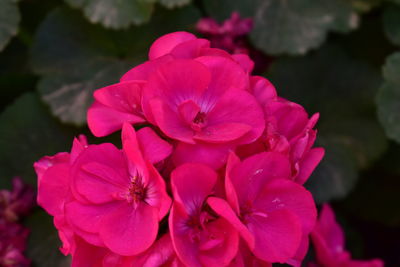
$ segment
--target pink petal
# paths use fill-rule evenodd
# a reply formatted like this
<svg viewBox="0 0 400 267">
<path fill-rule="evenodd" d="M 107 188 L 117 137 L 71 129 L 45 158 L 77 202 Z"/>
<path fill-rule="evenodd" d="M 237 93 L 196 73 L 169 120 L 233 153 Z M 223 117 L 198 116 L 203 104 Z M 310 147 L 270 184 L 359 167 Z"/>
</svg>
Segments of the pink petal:
<svg viewBox="0 0 400 267">
<path fill-rule="evenodd" d="M 195 40 L 196 38 L 193 34 L 186 32 L 180 31 L 182 32 L 176 32 L 164 35 L 156 40 L 152 45 L 150 48 L 149 55 L 149 59 L 152 60 L 156 58 L 158 58 L 171 52 L 171 50 L 179 44 L 190 40 Z"/>
<path fill-rule="evenodd" d="M 308 251 L 309 247 L 309 236 L 308 234 L 306 235 L 303 234 L 300 244 L 300 245 L 294 257 L 293 257 L 286 262 L 288 264 L 294 267 L 301 267 L 302 265 L 303 260 L 305 257 Z"/>
<path fill-rule="evenodd" d="M 76 199 L 80 200 L 82 203 L 87 202 L 89 198 L 97 199 L 103 196 L 97 196 L 96 188 L 98 183 L 103 189 L 107 191 L 106 187 L 109 183 L 107 181 L 121 185 L 129 183 L 129 177 L 127 176 L 125 159 L 122 152 L 113 145 L 109 143 L 105 143 L 100 145 L 91 145 L 83 151 L 72 166 L 71 173 L 71 191 Z M 82 166 L 86 165 L 89 163 L 94 163 L 102 165 L 113 170 L 112 177 L 98 177 L 89 173 L 82 169 Z M 109 200 L 111 196 L 105 196 L 104 201 Z"/>
<path fill-rule="evenodd" d="M 105 248 L 94 246 L 88 243 L 84 240 L 78 237 L 76 237 L 76 244 L 77 248 L 75 253 L 74 253 L 72 258 L 71 267 L 90 267 L 101 266 L 104 257 L 108 252 L 109 251 Z"/>
<path fill-rule="evenodd" d="M 234 187 L 240 204 L 248 201 L 252 202 L 268 182 L 274 179 L 289 179 L 291 172 L 290 162 L 287 157 L 279 153 L 269 152 L 262 152 L 246 159 L 239 164 L 236 165 L 229 174 L 230 179 Z"/>
<path fill-rule="evenodd" d="M 183 142 L 190 143 L 194 143 L 192 136 L 193 136 L 193 130 L 186 124 L 183 121 L 178 115 L 178 114 L 165 104 L 159 99 L 152 99 L 149 104 L 151 108 L 154 119 L 156 123 L 165 134 L 171 138 L 179 140 Z"/>
<path fill-rule="evenodd" d="M 227 199 L 228 202 L 235 212 L 236 214 L 240 214 L 240 208 L 236 191 L 231 179 L 231 173 L 234 167 L 240 163 L 240 159 L 236 156 L 234 152 L 231 152 L 229 155 L 226 167 L 225 176 L 225 191 Z"/>
<path fill-rule="evenodd" d="M 224 200 L 220 198 L 212 197 L 207 198 L 207 202 L 214 211 L 219 215 L 228 221 L 240 234 L 243 239 L 247 242 L 248 246 L 252 249 L 254 248 L 254 238 L 247 228 L 239 219 L 235 213 L 225 200 Z"/>
<path fill-rule="evenodd" d="M 205 39 L 196 39 L 194 40 L 190 40 L 179 44 L 170 52 L 173 57 L 180 59 L 189 59 L 194 58 L 199 56 L 204 48 L 209 48 L 210 46 L 210 41 L 209 41 Z"/>
<path fill-rule="evenodd" d="M 277 99 L 277 93 L 275 88 L 270 81 L 260 76 L 252 76 L 250 80 L 250 91 L 256 98 L 259 103 L 263 106 L 269 102 Z"/>
<path fill-rule="evenodd" d="M 184 122 L 190 125 L 192 123 L 196 116 L 200 111 L 200 107 L 192 100 L 187 100 L 179 104 L 178 109 L 178 111 L 181 117 Z"/>
<path fill-rule="evenodd" d="M 69 178 L 69 164 L 63 163 L 59 163 L 47 169 L 44 173 L 42 177 L 38 182 L 38 194 L 37 198 L 38 204 L 46 210 L 50 215 L 56 216 L 64 212 L 64 203 L 70 199 Z"/>
<path fill-rule="evenodd" d="M 265 210 L 267 213 L 272 211 L 284 209 L 289 210 L 293 213 L 298 216 L 303 227 L 304 234 L 310 233 L 316 223 L 317 212 L 314 201 L 310 192 L 303 187 L 292 181 L 283 179 L 277 179 L 279 180 L 270 181 L 259 193 L 258 197 L 254 200 L 253 207 L 259 210 Z"/>
<path fill-rule="evenodd" d="M 234 88 L 239 90 L 243 90 L 247 87 L 248 83 L 248 77 L 240 66 L 236 62 L 224 57 L 220 57 L 205 56 L 197 58 L 196 57 L 196 61 L 201 62 L 211 73 L 211 81 L 208 88 L 205 92 L 205 94 L 202 99 L 203 103 L 201 104 L 204 110 L 210 103 L 215 102 L 216 98 L 221 96 L 228 90 Z"/>
<path fill-rule="evenodd" d="M 199 132 L 194 135 L 193 139 L 200 141 L 212 143 L 225 143 L 236 140 L 243 136 L 252 130 L 251 126 L 241 123 L 221 123 L 209 126 L 208 126 L 203 129 Z"/>
<path fill-rule="evenodd" d="M 231 56 L 233 57 L 233 59 L 241 66 L 246 73 L 250 73 L 253 71 L 254 67 L 254 63 L 248 55 L 244 54 L 235 54 Z"/>
<path fill-rule="evenodd" d="M 81 165 L 81 171 L 78 176 L 74 178 L 74 183 L 76 191 L 83 196 L 90 202 L 99 204 L 109 202 L 115 200 L 118 193 L 124 192 L 126 188 L 128 188 L 129 181 L 129 177 L 125 174 L 122 178 L 120 174 L 111 167 L 97 162 L 90 162 L 85 164 Z"/>
<path fill-rule="evenodd" d="M 189 144 L 183 142 L 179 142 L 176 146 L 173 152 L 172 157 L 174 164 L 177 166 L 181 165 L 185 163 L 201 163 L 207 165 L 212 168 L 216 170 L 222 167 L 226 162 L 229 151 L 232 149 L 232 145 L 228 144 L 209 144 L 205 143 Z"/>
<path fill-rule="evenodd" d="M 161 65 L 174 59 L 171 55 L 166 55 L 159 58 L 149 61 L 147 61 L 133 68 L 123 75 L 120 80 L 121 82 L 128 81 L 140 81 L 140 82 L 148 80 L 148 79 L 153 72 Z"/>
<path fill-rule="evenodd" d="M 203 203 L 207 197 L 211 194 L 217 180 L 217 174 L 210 168 L 205 165 L 199 164 L 194 164 L 188 163 L 180 166 L 175 169 L 171 174 L 171 184 L 174 195 L 175 200 L 183 205 L 188 213 L 191 214 L 197 211 L 202 208 Z"/>
<path fill-rule="evenodd" d="M 313 148 L 307 153 L 301 161 L 300 164 L 300 169 L 298 174 L 295 179 L 296 182 L 300 184 L 304 184 L 308 179 L 314 170 L 318 165 L 324 156 L 325 152 L 326 151 L 322 148 Z"/>
<path fill-rule="evenodd" d="M 158 213 L 157 209 L 141 202 L 135 209 L 127 203 L 122 203 L 110 213 L 107 214 L 102 220 L 100 228 L 100 235 L 107 247 L 115 253 L 125 256 L 130 256 L 138 254 L 146 250 L 152 245 L 156 238 L 158 230 Z"/>
<path fill-rule="evenodd" d="M 81 134 L 80 138 L 74 138 L 73 145 L 71 151 L 70 164 L 72 165 L 82 152 L 88 147 L 88 143 L 85 136 Z"/>
<path fill-rule="evenodd" d="M 272 262 L 278 262 L 283 263 L 294 256 L 300 244 L 302 234 L 301 225 L 297 216 L 286 210 L 277 210 L 267 214 L 264 216 L 254 215 L 248 217 L 247 227 L 253 234 L 255 238 L 255 246 L 253 253 L 259 258 L 265 261 Z"/>
<path fill-rule="evenodd" d="M 249 143 L 255 141 L 262 133 L 264 131 L 265 125 L 264 115 L 260 106 L 254 97 L 246 91 L 242 90 L 229 90 L 220 98 L 214 108 L 207 114 L 208 121 L 208 125 L 212 126 L 224 123 L 239 123 L 247 125 L 251 127 L 251 130 L 239 141 L 242 143 Z"/>
<path fill-rule="evenodd" d="M 320 233 L 324 239 L 331 250 L 335 252 L 340 252 L 344 250 L 345 237 L 343 231 L 340 226 L 337 222 L 334 213 L 332 209 L 328 204 L 323 205 L 319 218 L 314 232 Z"/>
<path fill-rule="evenodd" d="M 172 152 L 172 146 L 166 141 L 162 139 L 149 127 L 144 127 L 137 132 L 137 139 L 140 147 L 145 159 L 149 160 L 153 164 L 161 161 L 167 158 Z"/>
<path fill-rule="evenodd" d="M 141 117 L 132 113 L 119 111 L 113 108 L 111 108 L 97 102 L 94 102 L 88 111 L 87 116 L 88 125 L 92 133 L 97 137 L 102 137 L 110 134 L 116 131 L 121 129 L 123 123 L 125 122 L 133 124 L 144 122 L 145 120 Z"/>
<path fill-rule="evenodd" d="M 39 184 L 45 172 L 51 167 L 55 165 L 64 163 L 68 163 L 70 159 L 70 154 L 65 152 L 60 152 L 53 156 L 45 156 L 40 159 L 40 160 L 34 163 L 34 168 L 36 173 L 38 177 Z"/>
</svg>

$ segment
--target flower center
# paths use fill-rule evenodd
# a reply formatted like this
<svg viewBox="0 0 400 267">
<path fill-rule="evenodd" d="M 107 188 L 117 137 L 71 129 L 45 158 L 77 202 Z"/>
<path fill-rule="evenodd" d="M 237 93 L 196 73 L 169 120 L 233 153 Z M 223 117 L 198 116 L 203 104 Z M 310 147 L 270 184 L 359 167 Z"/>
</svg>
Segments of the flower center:
<svg viewBox="0 0 400 267">
<path fill-rule="evenodd" d="M 193 118 L 193 123 L 196 124 L 203 124 L 205 121 L 206 114 L 203 112 L 198 112 L 194 119 Z"/>
<path fill-rule="evenodd" d="M 135 176 L 131 179 L 131 183 L 129 189 L 129 197 L 128 201 L 137 203 L 141 201 L 144 201 L 146 197 L 146 191 L 147 191 L 144 185 L 140 176 Z"/>
</svg>

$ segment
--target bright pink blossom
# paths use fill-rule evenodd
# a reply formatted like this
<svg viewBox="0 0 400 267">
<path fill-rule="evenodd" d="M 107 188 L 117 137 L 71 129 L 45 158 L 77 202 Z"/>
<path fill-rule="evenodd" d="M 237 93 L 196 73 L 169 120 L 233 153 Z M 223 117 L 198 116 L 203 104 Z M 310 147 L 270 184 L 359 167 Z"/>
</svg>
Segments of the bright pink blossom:
<svg viewBox="0 0 400 267">
<path fill-rule="evenodd" d="M 383 267 L 384 265 L 380 259 L 366 260 L 352 260 L 349 252 L 345 250 L 345 239 L 343 231 L 338 223 L 336 222 L 335 215 L 332 209 L 329 205 L 325 204 L 322 208 L 316 225 L 311 235 L 316 254 L 317 266 L 324 267 Z"/>
<path fill-rule="evenodd" d="M 239 12 L 233 12 L 230 18 L 226 20 L 220 26 L 214 19 L 210 18 L 204 18 L 198 21 L 196 28 L 199 32 L 203 34 L 210 39 L 212 47 L 220 48 L 232 53 L 248 53 L 248 47 L 246 42 L 245 37 L 251 30 L 253 26 L 252 18 L 241 18 Z"/>
<path fill-rule="evenodd" d="M 105 246 L 115 253 L 128 256 L 138 254 L 150 247 L 156 238 L 159 222 L 169 210 L 170 200 L 165 191 L 165 183 L 153 166 L 143 158 L 133 127 L 125 124 L 122 134 L 123 146 L 123 152 L 111 144 L 91 145 L 81 153 L 73 165 L 71 171 L 71 190 L 75 199 L 66 205 L 66 215 L 84 240 L 95 245 Z"/>
<path fill-rule="evenodd" d="M 174 202 L 169 219 L 169 226 L 174 247 L 179 259 L 187 266 L 199 267 L 202 266 L 225 266 L 233 259 L 237 252 L 239 242 L 237 231 L 232 227 L 228 221 L 214 213 L 207 205 L 207 198 L 214 194 L 214 190 L 217 180 L 217 174 L 207 166 L 199 164 L 183 164 L 172 172 L 172 185 Z"/>
<path fill-rule="evenodd" d="M 275 91 L 270 83 L 258 77 L 259 80 L 254 85 L 252 91 L 257 97 L 264 108 L 266 121 L 266 126 L 264 134 L 254 143 L 240 147 L 237 153 L 243 157 L 264 151 L 271 151 L 281 153 L 290 157 L 292 173 L 291 176 L 297 183 L 304 184 L 323 157 L 324 153 L 324 148 L 313 148 L 317 132 L 313 129 L 319 118 L 319 114 L 314 114 L 310 119 L 302 106 L 292 102 L 276 97 Z"/>
<path fill-rule="evenodd" d="M 300 245 L 302 235 L 307 234 L 313 229 L 316 217 L 316 209 L 311 194 L 301 186 L 289 180 L 290 176 L 290 163 L 286 157 L 278 153 L 264 152 L 246 159 L 242 162 L 232 153 L 228 162 L 225 180 L 226 195 L 229 203 L 233 210 L 230 210 L 226 203 L 215 198 L 210 198 L 208 202 L 216 212 L 234 224 L 256 257 L 267 262 L 279 262 L 283 263 L 294 257 Z"/>
</svg>

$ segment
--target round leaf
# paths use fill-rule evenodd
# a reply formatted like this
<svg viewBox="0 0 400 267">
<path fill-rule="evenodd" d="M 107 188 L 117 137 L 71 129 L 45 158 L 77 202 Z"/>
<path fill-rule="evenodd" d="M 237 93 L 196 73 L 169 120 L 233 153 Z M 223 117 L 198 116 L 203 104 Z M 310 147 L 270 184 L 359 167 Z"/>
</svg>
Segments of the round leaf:
<svg viewBox="0 0 400 267">
<path fill-rule="evenodd" d="M 18 29 L 18 25 L 20 20 L 20 14 L 15 0 L 0 0 L 0 51 L 3 50 L 11 38 L 12 36 L 16 35 Z"/>
</svg>

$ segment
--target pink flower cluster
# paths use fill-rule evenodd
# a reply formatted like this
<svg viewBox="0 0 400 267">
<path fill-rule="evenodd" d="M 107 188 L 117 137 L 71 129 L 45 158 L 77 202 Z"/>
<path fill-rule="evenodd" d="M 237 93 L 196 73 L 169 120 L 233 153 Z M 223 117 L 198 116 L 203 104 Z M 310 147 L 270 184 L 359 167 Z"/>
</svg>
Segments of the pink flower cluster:
<svg viewBox="0 0 400 267">
<path fill-rule="evenodd" d="M 25 257 L 24 253 L 26 246 L 27 239 L 30 231 L 18 223 L 21 217 L 27 215 L 34 205 L 35 194 L 32 188 L 24 184 L 20 178 L 16 177 L 12 181 L 13 187 L 12 191 L 6 190 L 0 190 L 0 266 L 9 267 L 24 267 L 30 265 L 30 260 Z"/>
<path fill-rule="evenodd" d="M 366 260 L 352 260 L 349 252 L 345 250 L 344 246 L 345 240 L 343 231 L 340 226 L 336 221 L 335 216 L 332 209 L 329 205 L 325 204 L 322 208 L 316 225 L 311 234 L 312 243 L 313 243 L 316 255 L 316 259 L 317 263 L 311 263 L 308 267 L 383 267 L 384 263 L 380 259 Z"/>
<path fill-rule="evenodd" d="M 122 150 L 109 143 L 90 145 L 83 136 L 75 139 L 70 153 L 64 152 L 42 158 L 34 164 L 38 177 L 38 202 L 54 219 L 54 223 L 63 242 L 62 253 L 72 255 L 72 266 L 269 266 L 277 261 L 299 267 L 308 249 L 309 236 L 315 225 L 317 213 L 313 198 L 303 185 L 323 157 L 324 149 L 313 147 L 316 136 L 315 126 L 319 114 L 309 117 L 302 106 L 279 97 L 273 85 L 265 78 L 251 75 L 253 63 L 246 54 L 232 55 L 222 50 L 210 47 L 210 42 L 186 32 L 175 32 L 161 37 L 154 42 L 149 51 L 149 60 L 127 72 L 118 83 L 95 91 L 95 100 L 88 112 L 88 125 L 94 135 L 100 137 L 121 130 Z"/>
</svg>

